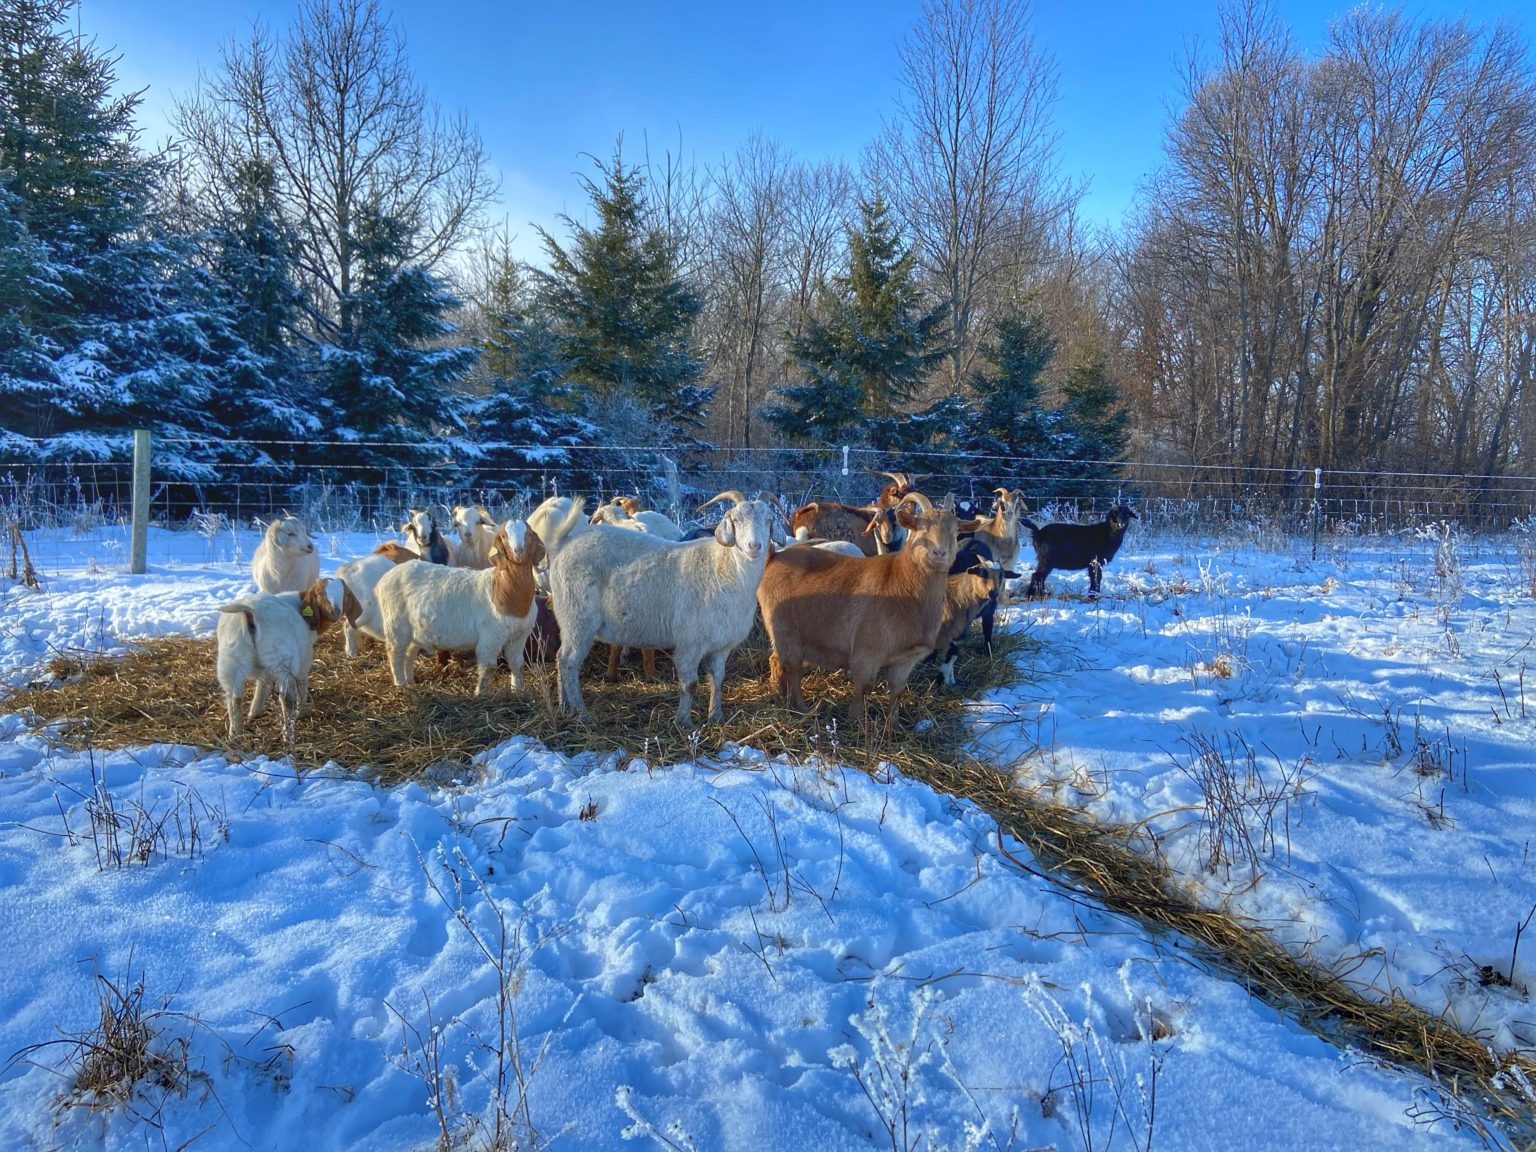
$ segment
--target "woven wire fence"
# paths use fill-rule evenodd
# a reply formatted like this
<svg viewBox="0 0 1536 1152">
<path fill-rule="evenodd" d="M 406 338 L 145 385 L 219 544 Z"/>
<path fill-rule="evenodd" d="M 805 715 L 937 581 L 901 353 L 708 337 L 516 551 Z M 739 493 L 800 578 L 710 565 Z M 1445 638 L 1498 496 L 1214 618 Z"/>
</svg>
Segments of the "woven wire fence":
<svg viewBox="0 0 1536 1152">
<path fill-rule="evenodd" d="M 1137 461 L 1125 463 L 927 453 L 908 460 L 857 447 L 717 452 L 693 446 L 501 446 L 523 462 L 496 468 L 449 446 L 422 463 L 420 444 L 264 441 L 155 440 L 150 521 L 166 527 L 192 526 L 214 514 L 236 525 L 254 525 L 286 510 L 324 531 L 395 531 L 407 509 L 482 503 L 499 516 L 524 514 L 547 496 L 577 494 L 598 499 L 631 493 L 683 524 L 694 519 L 697 506 L 723 490 L 775 494 L 787 508 L 812 499 L 865 503 L 880 490 L 880 471 L 901 470 L 920 475 L 919 488 L 934 497 L 951 492 L 986 508 L 997 483 L 1022 490 L 1032 516 L 1045 519 L 1097 520 L 1113 503 L 1129 502 L 1149 528 L 1222 531 L 1237 527 L 1281 533 L 1389 534 L 1440 522 L 1488 532 L 1536 524 L 1536 478 L 1409 472 L 1250 468 Z M 133 464 L 129 440 L 97 441 L 90 457 L 0 455 L 0 512 L 24 530 L 126 523 L 130 519 Z M 380 463 L 396 450 L 413 463 Z M 301 448 L 309 463 L 281 464 Z"/>
</svg>

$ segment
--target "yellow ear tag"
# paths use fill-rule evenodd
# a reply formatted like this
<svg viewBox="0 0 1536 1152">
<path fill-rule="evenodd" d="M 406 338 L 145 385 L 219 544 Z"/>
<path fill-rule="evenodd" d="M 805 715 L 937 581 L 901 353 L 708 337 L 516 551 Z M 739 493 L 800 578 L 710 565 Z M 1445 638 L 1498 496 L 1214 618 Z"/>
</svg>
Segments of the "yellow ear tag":
<svg viewBox="0 0 1536 1152">
<path fill-rule="evenodd" d="M 314 608 L 306 603 L 301 609 L 301 615 L 305 617 L 312 617 L 314 614 Z"/>
<path fill-rule="evenodd" d="M 492 558 L 500 555 L 500 549 L 494 547 L 490 550 L 489 554 Z"/>
</svg>

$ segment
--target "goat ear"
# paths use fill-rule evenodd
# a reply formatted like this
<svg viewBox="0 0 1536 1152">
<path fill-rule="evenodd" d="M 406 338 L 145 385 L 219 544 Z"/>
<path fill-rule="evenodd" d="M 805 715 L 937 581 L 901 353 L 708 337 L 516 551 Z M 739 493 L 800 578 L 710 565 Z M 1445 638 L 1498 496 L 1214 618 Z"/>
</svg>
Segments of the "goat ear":
<svg viewBox="0 0 1536 1152">
<path fill-rule="evenodd" d="M 540 536 L 531 526 L 526 529 L 525 544 L 525 553 L 526 563 L 532 568 L 543 562 L 547 554 L 547 550 Z"/>
<path fill-rule="evenodd" d="M 782 547 L 787 545 L 788 539 L 784 523 L 778 516 L 771 512 L 769 516 L 770 530 L 770 544 Z"/>
<path fill-rule="evenodd" d="M 724 515 L 714 531 L 714 537 L 719 544 L 727 547 L 734 546 L 736 539 L 734 509 Z"/>
<path fill-rule="evenodd" d="M 1022 573 L 1009 570 L 1003 570 L 1001 574 L 1004 579 L 1018 579 L 1022 578 Z"/>
<path fill-rule="evenodd" d="M 917 530 L 921 525 L 919 517 L 908 510 L 908 506 L 899 506 L 895 511 L 897 522 L 903 527 L 909 530 Z"/>
</svg>

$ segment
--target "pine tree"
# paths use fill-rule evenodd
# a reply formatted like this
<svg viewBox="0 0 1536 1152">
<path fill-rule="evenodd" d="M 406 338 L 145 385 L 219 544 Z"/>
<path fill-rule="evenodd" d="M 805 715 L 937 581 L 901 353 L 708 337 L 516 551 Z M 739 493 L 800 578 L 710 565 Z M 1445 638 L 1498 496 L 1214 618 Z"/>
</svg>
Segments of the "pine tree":
<svg viewBox="0 0 1536 1152">
<path fill-rule="evenodd" d="M 1119 391 L 1102 356 L 1091 354 L 1073 367 L 1062 386 L 1064 398 L 1060 411 L 1066 450 L 1060 454 L 1072 462 L 1064 470 L 1068 475 L 1083 479 L 1117 475 L 1129 444 L 1128 414 L 1121 402 Z M 1083 495 L 1104 495 L 1103 487 L 1080 483 L 1068 487 L 1071 492 Z"/>
<path fill-rule="evenodd" d="M 19 310 L 3 324 L 0 351 L 0 419 L 11 433 L 33 439 L 37 455 L 102 458 L 126 442 L 128 428 L 140 426 L 197 443 L 160 456 L 162 471 L 192 479 L 207 473 L 195 460 L 222 431 L 208 405 L 219 369 L 208 336 L 217 319 L 202 312 L 182 273 L 186 253 L 149 212 L 160 170 L 134 150 L 136 95 L 113 97 L 113 60 L 67 29 L 73 0 L 0 0 L 0 165 L 7 195 L 0 211 L 0 262 L 31 275 L 25 286 L 8 290 Z"/>
<path fill-rule="evenodd" d="M 940 342 L 945 315 L 942 306 L 924 309 L 916 273 L 916 251 L 905 249 L 878 191 L 872 199 L 860 201 L 861 225 L 848 232 L 849 268 L 821 297 L 821 314 L 791 341 L 791 351 L 807 378 L 805 383 L 780 390 L 778 403 L 764 411 L 764 416 L 789 438 L 830 442 L 862 438 L 864 423 L 897 417 L 919 391 L 930 368 L 946 354 Z"/>
<path fill-rule="evenodd" d="M 1006 458 L 1051 458 L 1058 454 L 1057 429 L 1061 421 L 1045 409 L 1041 376 L 1056 351 L 1056 342 L 1039 313 L 1026 312 L 1000 319 L 995 341 L 981 349 L 986 366 L 971 377 L 970 384 L 974 397 L 971 420 L 962 439 L 963 450 L 973 458 L 973 476 L 983 487 L 1016 486 L 1021 469 Z"/>
<path fill-rule="evenodd" d="M 598 463 L 594 454 L 580 448 L 602 442 L 602 429 L 575 412 L 578 402 L 566 381 L 568 367 L 550 322 L 528 298 L 518 266 L 504 251 L 498 260 L 480 308 L 480 324 L 484 332 L 479 367 L 485 392 L 466 403 L 465 416 L 480 453 L 471 482 L 475 488 L 516 489 L 541 493 L 547 480 L 568 492 L 588 478 Z"/>
<path fill-rule="evenodd" d="M 474 364 L 476 350 L 450 342 L 456 327 L 446 318 L 459 302 L 438 278 L 421 266 L 408 263 L 410 232 L 403 222 L 371 210 L 356 222 L 355 246 L 361 257 L 355 290 L 348 304 L 353 327 L 345 345 L 323 345 L 318 371 L 323 383 L 326 438 L 362 442 L 355 457 L 379 467 L 437 462 L 445 445 L 439 438 L 464 428 L 459 400 L 448 388 Z M 391 447 L 368 448 L 369 442 L 389 441 Z"/>
<path fill-rule="evenodd" d="M 697 428 L 715 389 L 699 385 L 704 362 L 692 353 L 688 332 L 703 303 L 677 272 L 674 245 L 667 232 L 650 218 L 642 173 L 625 165 L 618 149 L 611 164 L 597 163 L 604 182 L 581 179 L 598 219 L 594 230 L 562 215 L 573 236 L 567 248 L 540 228 L 551 269 L 539 273 L 544 302 L 555 325 L 562 357 L 569 365 L 570 380 L 594 399 L 597 408 L 611 408 L 616 401 L 637 401 L 652 420 Z"/>
</svg>

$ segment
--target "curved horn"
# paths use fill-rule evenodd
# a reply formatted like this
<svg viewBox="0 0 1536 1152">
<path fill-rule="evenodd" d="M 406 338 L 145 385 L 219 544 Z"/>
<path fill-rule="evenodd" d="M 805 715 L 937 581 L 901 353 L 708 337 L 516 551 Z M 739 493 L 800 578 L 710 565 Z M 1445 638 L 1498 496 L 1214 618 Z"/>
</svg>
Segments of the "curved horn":
<svg viewBox="0 0 1536 1152">
<path fill-rule="evenodd" d="M 1005 487 L 998 487 L 993 489 L 993 493 L 1005 501 L 1011 499 L 1011 493 L 1009 489 Z"/>
<path fill-rule="evenodd" d="M 701 512 L 706 508 L 724 499 L 730 499 L 736 504 L 746 503 L 746 498 L 739 490 L 725 490 L 699 506 L 697 510 Z"/>
<path fill-rule="evenodd" d="M 920 492 L 911 492 L 901 498 L 897 505 L 898 509 L 910 503 L 917 505 L 919 511 L 924 514 L 931 514 L 935 509 L 930 499 Z"/>
</svg>

